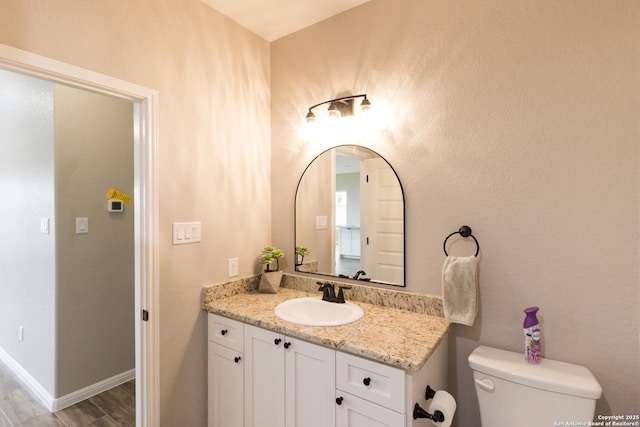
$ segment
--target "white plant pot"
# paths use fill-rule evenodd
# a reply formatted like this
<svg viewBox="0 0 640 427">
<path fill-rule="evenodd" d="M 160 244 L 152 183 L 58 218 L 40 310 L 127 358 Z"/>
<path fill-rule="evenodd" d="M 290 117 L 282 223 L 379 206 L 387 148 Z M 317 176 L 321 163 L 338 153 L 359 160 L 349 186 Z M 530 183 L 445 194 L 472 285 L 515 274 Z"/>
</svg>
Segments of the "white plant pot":
<svg viewBox="0 0 640 427">
<path fill-rule="evenodd" d="M 278 271 L 264 272 L 261 275 L 258 291 L 265 293 L 277 293 L 282 279 L 283 272 L 279 270 Z"/>
</svg>

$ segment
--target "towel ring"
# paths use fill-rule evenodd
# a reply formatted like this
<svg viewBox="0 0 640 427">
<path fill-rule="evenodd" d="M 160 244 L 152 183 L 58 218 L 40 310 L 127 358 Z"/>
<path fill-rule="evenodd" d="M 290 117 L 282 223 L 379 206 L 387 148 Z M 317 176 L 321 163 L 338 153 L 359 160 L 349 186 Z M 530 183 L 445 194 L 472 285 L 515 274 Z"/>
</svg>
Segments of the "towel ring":
<svg viewBox="0 0 640 427">
<path fill-rule="evenodd" d="M 456 234 L 460 234 L 462 237 L 466 238 L 470 237 L 474 240 L 477 247 L 477 249 L 475 255 L 477 257 L 479 253 L 479 244 L 476 238 L 472 235 L 472 231 L 470 227 L 469 227 L 465 225 L 461 226 L 459 230 L 448 235 L 445 239 L 443 243 L 443 249 L 446 256 L 448 256 L 447 249 L 446 251 L 446 246 L 447 240 L 451 237 Z"/>
</svg>

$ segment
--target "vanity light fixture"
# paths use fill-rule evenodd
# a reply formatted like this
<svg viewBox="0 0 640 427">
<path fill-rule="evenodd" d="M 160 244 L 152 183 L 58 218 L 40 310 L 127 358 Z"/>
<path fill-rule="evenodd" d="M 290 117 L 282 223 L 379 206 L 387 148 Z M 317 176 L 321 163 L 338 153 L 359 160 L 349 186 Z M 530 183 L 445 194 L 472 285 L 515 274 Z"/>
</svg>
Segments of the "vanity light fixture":
<svg viewBox="0 0 640 427">
<path fill-rule="evenodd" d="M 354 100 L 358 98 L 364 98 L 360 104 L 360 110 L 364 112 L 370 110 L 371 104 L 366 94 L 362 94 L 358 95 L 352 95 L 338 98 L 322 102 L 314 105 L 310 107 L 306 116 L 306 122 L 315 122 L 315 114 L 311 111 L 317 107 L 325 104 L 329 104 L 328 113 L 330 118 L 337 118 L 349 116 L 354 116 Z"/>
</svg>

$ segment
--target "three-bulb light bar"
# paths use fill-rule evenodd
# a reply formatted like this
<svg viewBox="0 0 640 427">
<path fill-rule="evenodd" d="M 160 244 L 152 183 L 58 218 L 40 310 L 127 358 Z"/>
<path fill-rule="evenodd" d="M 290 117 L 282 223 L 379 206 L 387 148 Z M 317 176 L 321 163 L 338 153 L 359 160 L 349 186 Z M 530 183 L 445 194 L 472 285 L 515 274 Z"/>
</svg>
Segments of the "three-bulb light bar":
<svg viewBox="0 0 640 427">
<path fill-rule="evenodd" d="M 328 113 L 330 118 L 338 118 L 348 116 L 352 116 L 354 113 L 354 101 L 358 98 L 364 98 L 360 104 L 360 110 L 363 112 L 370 110 L 371 104 L 366 94 L 362 94 L 358 95 L 351 95 L 338 98 L 316 104 L 310 107 L 306 117 L 307 122 L 315 122 L 315 114 L 311 111 L 317 107 L 325 104 L 329 104 Z"/>
</svg>

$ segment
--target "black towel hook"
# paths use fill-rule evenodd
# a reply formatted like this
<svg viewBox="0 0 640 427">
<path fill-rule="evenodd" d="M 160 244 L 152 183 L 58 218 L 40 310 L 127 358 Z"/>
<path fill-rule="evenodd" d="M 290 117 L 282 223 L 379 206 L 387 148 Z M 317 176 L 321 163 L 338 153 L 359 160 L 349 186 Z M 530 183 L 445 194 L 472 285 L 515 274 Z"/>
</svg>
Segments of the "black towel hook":
<svg viewBox="0 0 640 427">
<path fill-rule="evenodd" d="M 479 244 L 476 238 L 473 236 L 472 231 L 470 227 L 466 225 L 464 225 L 459 228 L 459 230 L 448 235 L 445 239 L 443 243 L 443 249 L 446 256 L 448 256 L 448 254 L 446 248 L 446 244 L 448 239 L 452 236 L 456 234 L 460 234 L 462 237 L 466 238 L 470 237 L 475 241 L 477 248 L 475 255 L 477 257 L 479 253 Z"/>
</svg>

